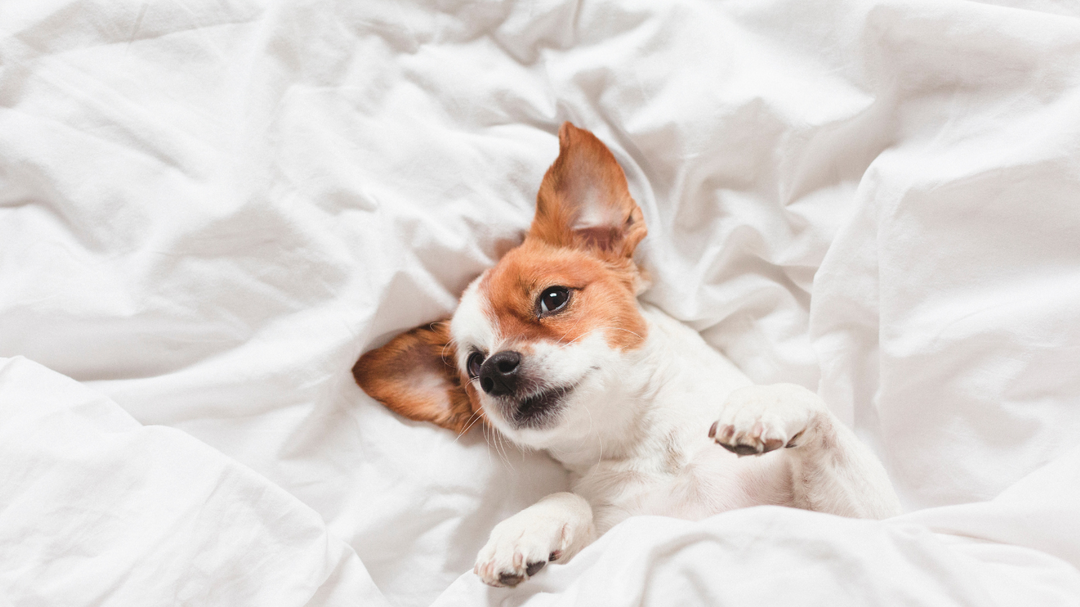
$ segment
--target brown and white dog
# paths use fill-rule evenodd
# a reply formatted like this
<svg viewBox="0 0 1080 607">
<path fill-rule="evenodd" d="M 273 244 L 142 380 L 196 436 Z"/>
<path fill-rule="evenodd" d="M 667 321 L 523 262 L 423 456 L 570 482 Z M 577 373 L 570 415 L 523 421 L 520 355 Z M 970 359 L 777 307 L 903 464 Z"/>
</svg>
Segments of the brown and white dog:
<svg viewBox="0 0 1080 607">
<path fill-rule="evenodd" d="M 555 493 L 495 526 L 476 562 L 475 571 L 488 585 L 513 586 L 535 574 L 549 561 L 563 563 L 615 524 L 633 515 L 650 514 L 699 519 L 727 510 L 756 505 L 782 505 L 853 517 L 886 517 L 899 512 L 899 504 L 882 465 L 815 393 L 794 384 L 757 386 L 694 331 L 636 298 L 646 285 L 632 254 L 647 232 L 642 213 L 630 195 L 624 173 L 609 150 L 589 132 L 565 122 L 559 130 L 560 153 L 540 184 L 534 220 L 525 240 L 468 286 L 452 319 L 420 326 L 361 356 L 353 370 L 357 382 L 371 396 L 407 418 L 429 421 L 461 433 L 478 418 L 518 445 L 545 450 L 571 472 L 573 493 Z"/>
</svg>

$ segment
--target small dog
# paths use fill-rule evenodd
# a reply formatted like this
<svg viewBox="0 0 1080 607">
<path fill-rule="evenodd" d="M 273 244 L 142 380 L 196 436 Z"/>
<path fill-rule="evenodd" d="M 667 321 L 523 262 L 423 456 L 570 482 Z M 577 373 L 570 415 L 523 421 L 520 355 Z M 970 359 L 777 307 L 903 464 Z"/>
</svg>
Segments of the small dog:
<svg viewBox="0 0 1080 607">
<path fill-rule="evenodd" d="M 793 384 L 757 386 L 691 329 L 636 298 L 647 285 L 632 256 L 646 233 L 642 212 L 629 193 L 626 177 L 610 150 L 591 133 L 564 122 L 559 131 L 560 153 L 540 184 L 534 219 L 525 240 L 469 285 L 451 319 L 417 327 L 360 357 L 353 370 L 357 383 L 371 396 L 407 418 L 429 421 L 460 433 L 479 418 L 520 446 L 545 450 L 571 472 L 573 493 L 555 493 L 495 526 L 476 562 L 475 573 L 492 586 L 514 586 L 536 574 L 547 562 L 565 562 L 617 523 L 633 515 L 652 514 L 698 520 L 727 510 L 757 505 L 783 505 L 852 517 L 883 518 L 899 512 L 899 503 L 882 465 L 815 393 Z"/>
</svg>

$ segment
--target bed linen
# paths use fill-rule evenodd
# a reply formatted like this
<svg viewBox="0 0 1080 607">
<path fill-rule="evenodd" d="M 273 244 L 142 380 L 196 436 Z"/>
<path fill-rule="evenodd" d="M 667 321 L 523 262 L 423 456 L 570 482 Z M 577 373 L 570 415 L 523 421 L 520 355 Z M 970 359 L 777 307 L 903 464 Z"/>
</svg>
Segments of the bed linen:
<svg viewBox="0 0 1080 607">
<path fill-rule="evenodd" d="M 1076 605 L 1080 600 L 1080 10 L 1068 2 L 855 1 L 668 2 L 213 0 L 130 2 L 39 0 L 0 3 L 0 540 L 0 604 L 579 605 L 769 604 Z M 486 588 L 468 571 L 493 524 L 568 482 L 564 471 L 542 454 L 525 452 L 478 428 L 460 437 L 395 416 L 361 393 L 348 373 L 357 356 L 407 328 L 450 314 L 463 287 L 523 236 L 541 175 L 557 153 L 556 129 L 564 119 L 595 132 L 617 155 L 650 229 L 637 257 L 654 282 L 644 299 L 694 327 L 757 382 L 794 381 L 816 390 L 883 458 L 906 512 L 887 521 L 854 521 L 794 510 L 755 508 L 692 522 L 641 516 L 618 526 L 566 565 L 554 565 L 514 590 Z"/>
</svg>

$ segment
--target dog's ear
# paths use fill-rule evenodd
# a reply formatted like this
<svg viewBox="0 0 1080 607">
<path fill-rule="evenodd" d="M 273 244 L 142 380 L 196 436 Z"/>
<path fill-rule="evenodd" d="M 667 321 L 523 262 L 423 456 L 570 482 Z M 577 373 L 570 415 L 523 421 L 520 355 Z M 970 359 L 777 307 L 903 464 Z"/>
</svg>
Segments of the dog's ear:
<svg viewBox="0 0 1080 607">
<path fill-rule="evenodd" d="M 455 351 L 450 339 L 449 321 L 445 320 L 420 326 L 398 336 L 382 347 L 368 352 L 361 356 L 352 369 L 355 380 L 366 393 L 392 410 L 410 419 L 431 422 L 460 433 L 466 429 L 473 413 L 469 395 L 455 366 Z"/>
<path fill-rule="evenodd" d="M 544 176 L 537 198 L 537 209 L 528 235 L 558 247 L 588 248 L 619 258 L 630 258 L 647 231 L 641 211 L 630 195 L 624 172 L 608 148 L 591 133 L 566 122 L 559 129 L 560 154 Z"/>
</svg>

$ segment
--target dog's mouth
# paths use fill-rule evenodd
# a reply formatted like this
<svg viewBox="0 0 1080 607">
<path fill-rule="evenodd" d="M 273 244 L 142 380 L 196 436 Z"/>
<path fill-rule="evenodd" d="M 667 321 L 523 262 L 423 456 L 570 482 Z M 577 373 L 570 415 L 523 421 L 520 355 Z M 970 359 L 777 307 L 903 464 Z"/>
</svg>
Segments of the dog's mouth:
<svg viewBox="0 0 1080 607">
<path fill-rule="evenodd" d="M 518 400 L 507 403 L 511 420 L 517 428 L 540 428 L 556 417 L 566 396 L 575 389 L 575 385 L 568 385 L 546 389 Z"/>
</svg>

